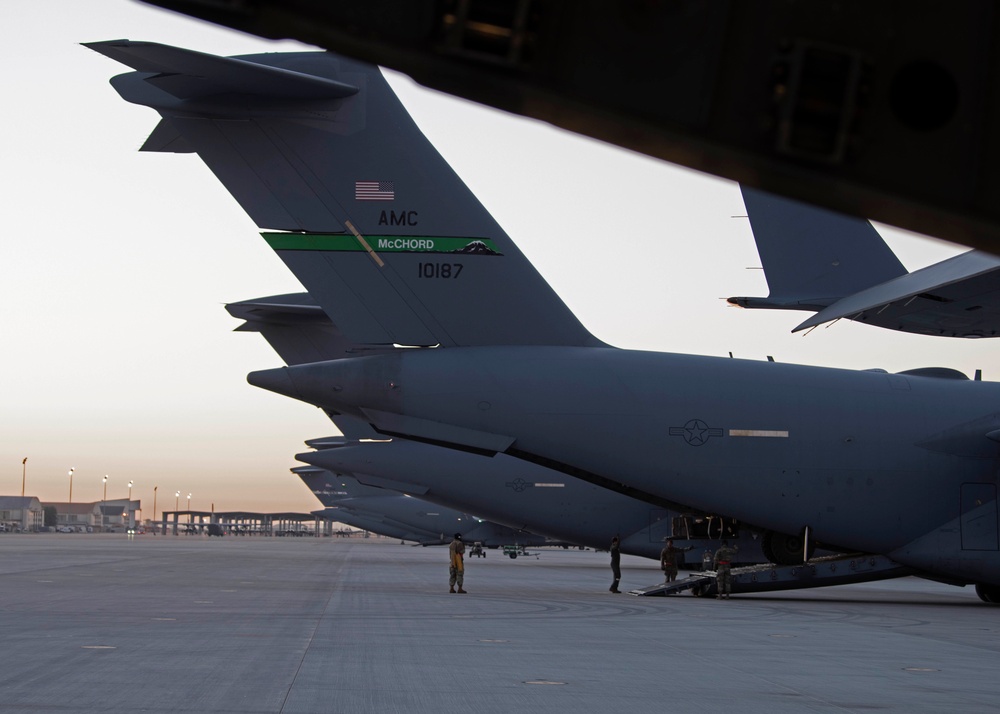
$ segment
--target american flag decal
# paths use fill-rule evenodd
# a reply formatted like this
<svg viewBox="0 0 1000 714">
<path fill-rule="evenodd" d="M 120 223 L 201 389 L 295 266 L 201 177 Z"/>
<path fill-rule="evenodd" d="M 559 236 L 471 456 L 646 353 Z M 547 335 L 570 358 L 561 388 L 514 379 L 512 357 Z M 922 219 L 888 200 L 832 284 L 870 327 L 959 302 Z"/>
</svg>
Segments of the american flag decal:
<svg viewBox="0 0 1000 714">
<path fill-rule="evenodd" d="M 355 199 L 359 201 L 393 201 L 395 197 L 394 192 L 394 182 L 390 181 L 355 181 Z"/>
</svg>

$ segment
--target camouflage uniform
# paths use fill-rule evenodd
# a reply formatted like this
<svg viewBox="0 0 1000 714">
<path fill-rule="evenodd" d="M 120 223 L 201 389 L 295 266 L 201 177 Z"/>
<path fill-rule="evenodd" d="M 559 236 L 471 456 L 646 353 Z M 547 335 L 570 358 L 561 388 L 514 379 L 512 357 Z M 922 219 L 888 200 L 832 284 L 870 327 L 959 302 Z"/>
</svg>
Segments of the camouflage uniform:
<svg viewBox="0 0 1000 714">
<path fill-rule="evenodd" d="M 721 546 L 716 552 L 714 558 L 714 563 L 716 570 L 717 592 L 717 599 L 725 598 L 729 600 L 731 589 L 731 562 L 736 558 L 736 550 L 728 545 L 728 541 L 723 541 Z"/>
<path fill-rule="evenodd" d="M 613 582 L 609 590 L 611 593 L 619 593 L 618 586 L 621 578 L 620 561 L 620 543 L 617 536 L 612 539 L 611 544 L 609 549 L 611 557 L 611 566 L 613 573 Z"/>
<path fill-rule="evenodd" d="M 661 568 L 664 572 L 667 583 L 675 582 L 678 572 L 679 566 L 683 558 L 681 554 L 685 551 L 691 550 L 693 546 L 682 548 L 675 547 L 672 540 L 668 540 L 666 545 L 661 552 L 660 558 Z"/>
<path fill-rule="evenodd" d="M 456 593 L 455 586 L 458 585 L 457 593 L 466 593 L 463 587 L 464 583 L 464 561 L 465 545 L 461 538 L 461 534 L 455 534 L 454 540 L 449 544 L 450 564 L 449 572 L 450 574 L 449 582 L 450 588 L 449 593 Z"/>
</svg>

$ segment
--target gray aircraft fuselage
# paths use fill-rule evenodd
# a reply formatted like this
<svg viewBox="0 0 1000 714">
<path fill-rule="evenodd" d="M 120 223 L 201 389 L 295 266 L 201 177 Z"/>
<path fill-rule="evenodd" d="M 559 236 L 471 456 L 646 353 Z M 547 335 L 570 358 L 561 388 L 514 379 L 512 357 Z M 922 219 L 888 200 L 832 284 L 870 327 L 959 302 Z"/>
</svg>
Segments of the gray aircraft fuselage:
<svg viewBox="0 0 1000 714">
<path fill-rule="evenodd" d="M 704 549 L 716 550 L 722 537 L 737 545 L 740 563 L 759 563 L 767 560 L 759 532 L 714 514 L 679 513 L 542 466 L 504 455 L 490 457 L 404 439 L 381 440 L 375 443 L 359 441 L 380 437 L 367 423 L 353 418 L 330 414 L 335 424 L 355 441 L 349 446 L 321 440 L 306 442 L 318 450 L 297 455 L 298 459 L 326 470 L 318 486 L 329 480 L 329 472 L 348 473 L 362 483 L 382 486 L 375 495 L 385 495 L 385 488 L 406 493 L 434 504 L 477 515 L 517 530 L 540 534 L 556 541 L 606 549 L 613 536 L 620 536 L 622 553 L 659 558 L 665 539 L 673 537 L 677 548 L 690 547 L 700 555 Z M 317 306 L 307 294 L 272 296 L 230 305 L 226 308 L 235 316 L 248 321 L 239 330 L 259 332 L 290 365 L 352 355 L 365 348 L 347 341 Z M 309 484 L 321 501 L 325 497 Z M 292 469 L 306 480 L 301 469 Z M 801 555 L 801 545 L 794 552 Z"/>
<path fill-rule="evenodd" d="M 251 383 L 330 408 L 340 409 L 400 428 L 412 423 L 423 438 L 433 438 L 436 424 L 442 436 L 480 446 L 488 434 L 512 453 L 701 509 L 723 513 L 782 533 L 795 534 L 808 527 L 811 538 L 830 547 L 879 553 L 936 576 L 971 582 L 1000 583 L 996 506 L 996 470 L 1000 445 L 986 435 L 999 428 L 1000 384 L 603 348 L 525 346 L 412 350 L 396 355 L 356 358 L 253 373 Z M 413 420 L 388 419 L 386 415 L 403 415 Z"/>
<path fill-rule="evenodd" d="M 379 535 L 418 543 L 439 544 L 439 537 L 398 524 L 389 522 L 381 517 L 372 517 L 368 515 L 348 511 L 335 507 L 327 507 L 324 511 L 324 517 Z"/>
<path fill-rule="evenodd" d="M 368 530 L 381 533 L 379 524 L 385 524 L 394 530 L 384 534 L 397 536 L 398 532 L 409 532 L 413 537 L 407 538 L 425 544 L 438 544 L 450 542 L 454 533 L 460 532 L 467 541 L 478 541 L 490 546 L 513 545 L 545 545 L 545 539 L 532 533 L 522 533 L 451 508 L 444 507 L 394 491 L 359 483 L 353 476 L 328 472 L 317 473 L 311 469 L 293 469 L 324 506 L 332 507 L 376 525 Z"/>
<path fill-rule="evenodd" d="M 702 514 L 688 515 L 686 524 L 673 522 L 679 514 L 541 466 L 501 454 L 490 457 L 403 439 L 394 439 L 390 442 L 360 444 L 300 454 L 295 458 L 330 470 L 351 472 L 360 482 L 375 484 L 395 483 L 411 485 L 422 499 L 465 511 L 475 505 L 475 512 L 492 521 L 544 535 L 554 539 L 597 548 L 607 548 L 613 536 L 620 536 L 622 552 L 657 559 L 667 538 L 672 538 L 678 548 L 692 547 L 688 562 L 700 561 L 703 549 L 717 550 L 720 538 L 728 538 L 739 547 L 739 562 L 759 563 L 765 560 L 759 540 L 749 529 L 723 530 L 733 521 L 720 518 L 705 519 Z"/>
</svg>

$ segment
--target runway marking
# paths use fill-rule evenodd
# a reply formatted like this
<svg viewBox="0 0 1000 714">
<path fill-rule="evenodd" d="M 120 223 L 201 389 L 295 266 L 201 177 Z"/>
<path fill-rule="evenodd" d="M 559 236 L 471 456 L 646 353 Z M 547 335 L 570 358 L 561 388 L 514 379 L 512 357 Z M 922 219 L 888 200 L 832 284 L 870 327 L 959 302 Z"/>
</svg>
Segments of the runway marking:
<svg viewBox="0 0 1000 714">
<path fill-rule="evenodd" d="M 932 668 L 908 667 L 903 669 L 903 671 L 916 672 L 937 672 L 941 670 Z"/>
<path fill-rule="evenodd" d="M 213 604 L 213 601 L 202 600 L 198 600 L 193 602 L 196 604 Z"/>
<path fill-rule="evenodd" d="M 478 641 L 486 643 L 505 643 L 509 642 L 509 640 L 503 639 L 481 639 Z"/>
<path fill-rule="evenodd" d="M 565 685 L 566 682 L 557 681 L 539 680 L 530 680 L 524 682 L 525 684 L 538 685 Z"/>
<path fill-rule="evenodd" d="M 152 618 L 153 621 L 175 621 L 178 619 L 176 618 L 161 617 L 159 618 Z"/>
<path fill-rule="evenodd" d="M 95 646 L 82 646 L 83 649 L 93 649 L 97 650 L 110 649 L 117 649 L 117 646 L 93 645 Z"/>
</svg>

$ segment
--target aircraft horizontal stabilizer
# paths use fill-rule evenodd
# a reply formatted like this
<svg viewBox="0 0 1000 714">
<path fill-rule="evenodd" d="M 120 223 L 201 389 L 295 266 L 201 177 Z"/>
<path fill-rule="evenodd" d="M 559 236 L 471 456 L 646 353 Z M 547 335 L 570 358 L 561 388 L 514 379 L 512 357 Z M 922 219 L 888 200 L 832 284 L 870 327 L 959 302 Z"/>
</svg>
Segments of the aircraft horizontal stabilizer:
<svg viewBox="0 0 1000 714">
<path fill-rule="evenodd" d="M 304 466 L 300 467 L 294 467 L 290 469 L 293 473 L 309 475 L 320 475 L 327 473 L 328 469 L 321 468 L 314 466 Z"/>
<path fill-rule="evenodd" d="M 125 40 L 113 40 L 82 44 L 93 50 L 149 76 L 144 78 L 147 83 L 180 100 L 190 100 L 222 95 L 245 95 L 266 97 L 270 100 L 322 100 L 341 99 L 356 94 L 359 88 L 343 82 L 252 62 L 233 57 L 222 57 L 156 43 Z"/>
<path fill-rule="evenodd" d="M 304 317 L 328 322 L 329 320 L 320 306 L 315 303 L 307 293 L 294 293 L 296 294 L 279 295 L 230 303 L 226 305 L 227 311 L 235 318 L 250 321 L 273 323 L 278 323 L 290 321 L 299 321 Z"/>
<path fill-rule="evenodd" d="M 311 448 L 318 449 L 330 449 L 343 447 L 357 444 L 357 441 L 343 436 L 333 436 L 321 438 L 305 440 L 305 444 Z"/>
</svg>

